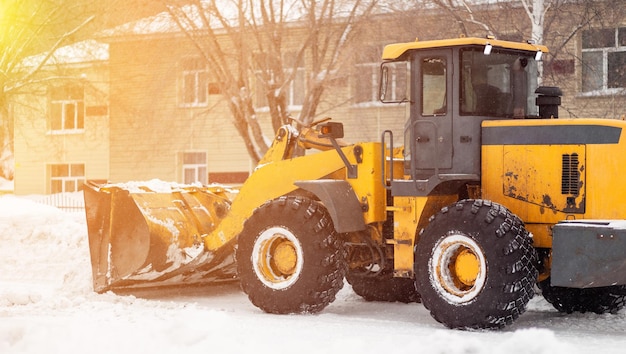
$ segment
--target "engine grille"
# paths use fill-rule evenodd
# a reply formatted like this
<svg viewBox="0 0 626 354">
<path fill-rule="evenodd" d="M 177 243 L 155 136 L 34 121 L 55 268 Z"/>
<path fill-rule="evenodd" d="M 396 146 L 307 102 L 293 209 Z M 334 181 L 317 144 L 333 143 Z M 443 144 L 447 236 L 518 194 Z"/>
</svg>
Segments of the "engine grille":
<svg viewBox="0 0 626 354">
<path fill-rule="evenodd" d="M 562 154 L 562 176 L 561 193 L 568 195 L 579 195 L 580 184 L 579 157 L 577 153 L 571 154 Z"/>
</svg>

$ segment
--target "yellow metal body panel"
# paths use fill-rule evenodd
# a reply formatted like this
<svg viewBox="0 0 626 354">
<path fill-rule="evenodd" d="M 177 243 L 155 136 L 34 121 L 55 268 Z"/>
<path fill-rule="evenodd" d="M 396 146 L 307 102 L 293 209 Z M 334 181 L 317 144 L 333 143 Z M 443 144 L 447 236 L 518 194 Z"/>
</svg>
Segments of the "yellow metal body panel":
<svg viewBox="0 0 626 354">
<path fill-rule="evenodd" d="M 605 219 L 626 219 L 626 211 L 624 205 L 626 198 L 626 191 L 624 177 L 626 174 L 626 138 L 623 133 L 619 145 L 609 145 L 587 146 L 587 198 L 585 218 L 590 219 L 598 218 Z M 626 129 L 626 122 L 622 121 L 612 121 L 618 123 Z"/>
<path fill-rule="evenodd" d="M 366 224 L 377 222 L 383 222 L 386 218 L 386 190 L 382 180 L 382 148 L 380 143 L 362 143 L 357 145 L 362 151 L 362 162 L 358 164 L 358 178 L 354 179 L 346 179 L 351 185 L 362 204 L 367 205 L 367 209 L 364 213 L 364 220 Z M 353 153 L 348 154 L 349 159 L 352 163 L 356 163 Z"/>
<path fill-rule="evenodd" d="M 428 199 L 425 197 L 394 197 L 394 204 L 394 237 L 393 241 L 394 251 L 394 270 L 397 275 L 412 274 L 414 258 L 413 251 L 415 242 L 416 232 L 419 221 Z"/>
<path fill-rule="evenodd" d="M 350 145 L 341 148 L 351 164 L 357 165 L 358 179 L 347 179 L 345 165 L 336 150 L 328 150 L 290 159 L 282 159 L 289 154 L 288 135 L 276 141 L 257 168 L 246 181 L 231 205 L 230 212 L 215 230 L 203 238 L 207 250 L 214 251 L 220 248 L 235 238 L 242 231 L 244 221 L 251 216 L 254 210 L 265 202 L 289 193 L 297 189 L 293 182 L 321 179 L 325 178 L 346 180 L 350 183 L 361 203 L 368 205 L 363 215 L 366 224 L 384 220 L 386 216 L 385 203 L 385 191 L 382 181 L 380 158 L 382 152 L 380 143 L 370 143 Z M 360 156 L 358 162 L 356 155 Z"/>
<path fill-rule="evenodd" d="M 530 232 L 533 236 L 533 243 L 534 247 L 541 248 L 552 248 L 552 233 L 551 229 L 553 224 L 541 224 L 527 223 L 525 226 L 528 232 Z"/>
<path fill-rule="evenodd" d="M 534 209 L 526 209 L 524 214 L 520 215 L 526 222 L 535 223 L 552 222 L 551 212 L 565 212 L 568 208 L 565 197 L 553 198 L 552 196 L 562 196 L 562 156 L 575 154 L 581 162 L 585 162 L 585 145 L 552 145 L 548 147 L 541 145 L 513 145 L 502 147 L 502 173 L 501 186 L 503 195 L 526 202 L 528 204 L 540 206 L 539 214 L 533 213 Z M 579 164 L 579 168 L 580 184 L 576 194 L 566 194 L 578 200 L 579 204 L 584 202 L 585 196 L 585 180 L 586 170 L 584 164 Z M 581 214 L 574 207 L 570 213 Z"/>
<path fill-rule="evenodd" d="M 534 246 L 550 248 L 552 244 L 551 226 L 561 220 L 572 219 L 626 219 L 626 211 L 622 206 L 626 196 L 623 177 L 626 173 L 626 163 L 623 152 L 626 148 L 626 139 L 622 133 L 626 125 L 625 121 L 600 119 L 555 119 L 551 120 L 508 120 L 483 122 L 483 129 L 500 127 L 502 132 L 510 132 L 512 136 L 497 138 L 502 143 L 492 144 L 487 143 L 482 146 L 482 197 L 503 204 L 524 221 L 528 230 L 534 234 Z M 578 160 L 577 171 L 578 185 L 576 193 L 562 184 L 568 184 L 566 158 L 575 155 Z M 547 131 L 540 137 L 517 137 L 522 132 L 536 132 Z"/>
<path fill-rule="evenodd" d="M 442 208 L 458 200 L 458 194 L 452 194 L 450 195 L 432 195 L 424 197 L 394 197 L 394 205 L 388 209 L 394 212 L 394 238 L 391 242 L 394 246 L 394 271 L 397 276 L 409 276 L 413 274 L 414 260 L 413 248 L 417 240 L 419 231 L 426 226 L 428 219 Z"/>
<path fill-rule="evenodd" d="M 423 41 L 419 41 L 391 44 L 384 47 L 382 58 L 384 60 L 391 60 L 399 58 L 402 55 L 409 50 L 439 48 L 460 46 L 479 45 L 484 46 L 488 44 L 492 45 L 494 47 L 521 50 L 534 52 L 539 51 L 546 53 L 548 52 L 548 47 L 541 45 L 531 44 L 523 42 L 514 42 L 504 41 L 488 38 L 464 37 L 453 39 L 437 40 Z"/>
<path fill-rule="evenodd" d="M 210 251 L 215 251 L 234 238 L 241 232 L 245 220 L 251 216 L 254 209 L 261 205 L 265 202 L 286 194 L 298 188 L 292 182 L 300 180 L 309 180 L 322 178 L 345 167 L 341 159 L 335 151 L 330 150 L 307 156 L 274 162 L 259 166 L 244 183 L 233 202 L 229 213 L 214 232 L 206 236 L 204 240 L 206 248 Z"/>
</svg>

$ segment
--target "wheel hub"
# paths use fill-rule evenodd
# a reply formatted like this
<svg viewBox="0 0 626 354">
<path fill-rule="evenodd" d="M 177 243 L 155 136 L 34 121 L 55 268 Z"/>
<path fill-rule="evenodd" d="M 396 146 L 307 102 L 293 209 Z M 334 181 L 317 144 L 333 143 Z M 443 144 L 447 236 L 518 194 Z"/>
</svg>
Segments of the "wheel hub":
<svg viewBox="0 0 626 354">
<path fill-rule="evenodd" d="M 289 275 L 293 273 L 295 269 L 297 261 L 297 256 L 296 251 L 292 243 L 285 240 L 277 245 L 271 257 L 274 265 L 277 271 L 285 275 Z"/>
<path fill-rule="evenodd" d="M 434 248 L 432 256 L 429 263 L 431 283 L 440 295 L 452 304 L 464 304 L 472 301 L 477 297 L 485 283 L 487 270 L 485 258 L 479 245 L 470 237 L 460 234 L 451 234 L 441 239 Z"/>
<path fill-rule="evenodd" d="M 475 254 L 471 250 L 467 249 L 463 249 L 456 257 L 454 264 L 454 272 L 458 280 L 463 284 L 467 286 L 473 286 L 479 274 L 480 270 L 480 266 L 479 261 Z"/>
</svg>

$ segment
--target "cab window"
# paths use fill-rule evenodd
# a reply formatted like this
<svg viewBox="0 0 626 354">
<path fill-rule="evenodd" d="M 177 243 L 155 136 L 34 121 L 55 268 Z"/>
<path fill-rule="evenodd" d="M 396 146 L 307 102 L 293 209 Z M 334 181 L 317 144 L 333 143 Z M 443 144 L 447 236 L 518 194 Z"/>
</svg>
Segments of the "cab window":
<svg viewBox="0 0 626 354">
<path fill-rule="evenodd" d="M 521 118 L 537 115 L 534 92 L 537 87 L 537 66 L 534 58 L 528 55 L 512 52 L 499 52 L 495 50 L 489 55 L 485 55 L 481 50 L 465 50 L 461 52 L 461 71 L 460 114 L 465 115 L 475 115 L 516 118 Z"/>
<path fill-rule="evenodd" d="M 445 115 L 447 110 L 446 94 L 447 90 L 446 83 L 446 58 L 433 57 L 431 58 L 423 58 L 421 64 L 421 85 L 422 93 L 421 98 L 422 116 L 428 116 Z"/>
</svg>

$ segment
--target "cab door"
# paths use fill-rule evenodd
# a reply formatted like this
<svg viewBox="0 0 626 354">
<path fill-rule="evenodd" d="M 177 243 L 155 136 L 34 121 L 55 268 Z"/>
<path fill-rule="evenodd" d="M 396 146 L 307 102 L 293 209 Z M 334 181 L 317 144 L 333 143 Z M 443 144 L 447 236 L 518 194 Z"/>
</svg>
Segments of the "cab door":
<svg viewBox="0 0 626 354">
<path fill-rule="evenodd" d="M 452 59 L 452 49 L 447 49 L 433 51 L 418 52 L 414 55 L 412 64 L 413 72 L 412 92 L 414 93 L 411 106 L 411 113 L 410 126 L 406 128 L 411 132 L 407 136 L 411 136 L 412 164 L 412 177 L 417 178 L 426 178 L 444 169 L 451 169 L 453 152 L 452 137 L 452 84 L 453 80 Z"/>
</svg>

